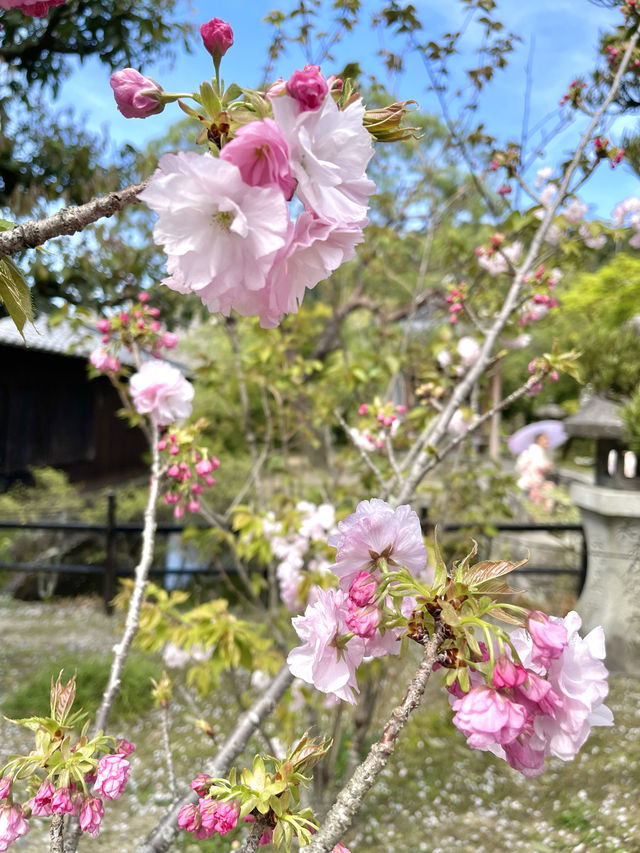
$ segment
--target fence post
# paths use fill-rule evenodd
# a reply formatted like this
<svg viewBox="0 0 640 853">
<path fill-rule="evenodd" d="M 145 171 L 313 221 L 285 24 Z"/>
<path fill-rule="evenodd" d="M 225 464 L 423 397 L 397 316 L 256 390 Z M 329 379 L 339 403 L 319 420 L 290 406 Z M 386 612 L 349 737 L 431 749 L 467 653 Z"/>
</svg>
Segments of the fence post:
<svg viewBox="0 0 640 853">
<path fill-rule="evenodd" d="M 116 537 L 116 493 L 111 490 L 108 494 L 108 500 L 106 534 L 106 558 L 104 568 L 104 584 L 103 591 L 105 611 L 111 615 L 113 608 L 111 602 L 115 595 L 116 591 L 116 557 L 115 553 Z"/>
</svg>

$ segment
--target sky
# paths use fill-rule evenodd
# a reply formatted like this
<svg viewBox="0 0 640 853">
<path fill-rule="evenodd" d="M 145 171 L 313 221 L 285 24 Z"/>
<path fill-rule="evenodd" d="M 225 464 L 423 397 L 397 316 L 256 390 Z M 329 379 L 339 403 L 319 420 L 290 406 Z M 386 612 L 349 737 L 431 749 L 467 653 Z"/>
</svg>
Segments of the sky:
<svg viewBox="0 0 640 853">
<path fill-rule="evenodd" d="M 588 0 L 498 0 L 497 18 L 522 38 L 506 70 L 499 73 L 480 101 L 476 117 L 485 124 L 487 131 L 503 141 L 520 139 L 527 81 L 526 67 L 530 63 L 529 127 L 553 110 L 571 80 L 594 66 L 599 33 L 619 23 L 620 12 L 594 5 Z M 234 30 L 234 45 L 223 59 L 222 74 L 227 84 L 233 80 L 246 87 L 260 84 L 272 30 L 261 20 L 274 8 L 290 9 L 295 0 L 194 0 L 180 6 L 179 15 L 197 25 L 215 16 L 229 22 Z M 116 143 L 127 141 L 140 145 L 163 132 L 183 115 L 176 105 L 169 105 L 162 114 L 143 120 L 123 118 L 117 111 L 105 69 L 92 59 L 81 67 L 64 83 L 59 101 L 73 106 L 99 128 L 105 127 Z M 438 110 L 421 62 L 413 56 L 408 59 L 404 73 L 392 79 L 386 76 L 376 52 L 382 45 L 393 46 L 386 35 L 362 25 L 355 34 L 347 34 L 336 51 L 336 70 L 347 61 L 358 60 L 365 71 L 377 74 L 400 99 L 414 98 L 426 112 Z M 589 205 L 589 216 L 607 218 L 616 202 L 627 196 L 640 193 L 639 181 L 630 169 L 622 165 L 612 171 L 605 163 L 579 194 Z M 158 81 L 166 91 L 192 91 L 213 74 L 211 59 L 197 39 L 192 55 L 180 55 L 174 64 L 163 61 L 138 70 Z M 442 32 L 458 27 L 462 19 L 461 4 L 452 0 L 412 0 L 428 29 L 426 35 L 435 41 Z M 578 136 L 575 126 L 547 146 L 532 170 L 564 160 L 574 149 Z M 291 49 L 274 70 L 285 77 L 307 61 L 299 49 Z M 638 119 L 634 115 L 619 119 L 609 132 L 614 143 L 624 128 L 636 128 Z M 454 85 L 464 80 L 460 71 L 468 54 L 450 74 Z M 468 44 L 477 44 L 476 32 L 468 32 Z M 364 5 L 367 10 L 383 4 L 365 0 Z M 328 75 L 333 67 L 324 63 L 323 70 Z"/>
</svg>

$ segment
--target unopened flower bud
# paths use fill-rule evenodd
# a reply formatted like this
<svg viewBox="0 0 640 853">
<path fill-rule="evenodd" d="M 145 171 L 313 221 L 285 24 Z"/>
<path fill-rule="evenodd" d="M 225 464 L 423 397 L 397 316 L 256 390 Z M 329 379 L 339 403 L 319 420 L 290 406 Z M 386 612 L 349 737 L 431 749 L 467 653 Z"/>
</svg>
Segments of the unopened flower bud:
<svg viewBox="0 0 640 853">
<path fill-rule="evenodd" d="M 165 105 L 159 97 L 163 90 L 156 81 L 151 78 L 145 77 L 133 68 L 126 68 L 111 75 L 110 84 L 113 90 L 118 109 L 125 118 L 144 118 L 163 111 Z"/>
<path fill-rule="evenodd" d="M 200 26 L 200 33 L 204 46 L 214 59 L 214 63 L 217 65 L 222 57 L 233 44 L 233 31 L 229 24 L 218 18 L 217 17 Z"/>
</svg>

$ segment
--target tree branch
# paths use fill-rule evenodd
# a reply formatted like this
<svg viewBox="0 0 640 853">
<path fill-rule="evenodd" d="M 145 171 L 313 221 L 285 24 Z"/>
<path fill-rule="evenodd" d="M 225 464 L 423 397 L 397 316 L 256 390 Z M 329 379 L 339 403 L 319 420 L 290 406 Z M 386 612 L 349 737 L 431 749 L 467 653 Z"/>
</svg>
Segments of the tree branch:
<svg viewBox="0 0 640 853">
<path fill-rule="evenodd" d="M 292 676 L 286 663 L 276 675 L 262 697 L 247 711 L 241 716 L 236 726 L 228 736 L 223 745 L 213 757 L 205 765 L 203 772 L 213 777 L 220 777 L 225 775 L 235 759 L 245 747 L 249 739 L 265 719 L 270 715 L 293 680 Z M 166 853 L 180 831 L 177 822 L 178 813 L 183 806 L 198 802 L 198 795 L 191 790 L 173 804 L 143 842 L 136 848 L 136 853 Z"/>
<path fill-rule="evenodd" d="M 412 713 L 421 701 L 441 644 L 444 638 L 444 627 L 438 624 L 433 635 L 425 645 L 422 662 L 410 683 L 402 703 L 393 710 L 378 742 L 373 744 L 367 756 L 338 796 L 335 803 L 329 811 L 322 826 L 305 849 L 305 853 L 329 853 L 345 834 L 349 828 L 366 795 L 373 786 L 377 777 L 384 768 L 394 751 L 399 734 Z"/>
<path fill-rule="evenodd" d="M 30 220 L 0 234 L 0 256 L 7 256 L 28 248 L 34 248 L 55 237 L 74 234 L 83 230 L 90 224 L 102 218 L 109 217 L 130 204 L 137 202 L 137 195 L 148 186 L 148 180 L 140 184 L 130 186 L 94 199 L 78 207 L 68 207 L 49 217 L 39 220 Z"/>
</svg>

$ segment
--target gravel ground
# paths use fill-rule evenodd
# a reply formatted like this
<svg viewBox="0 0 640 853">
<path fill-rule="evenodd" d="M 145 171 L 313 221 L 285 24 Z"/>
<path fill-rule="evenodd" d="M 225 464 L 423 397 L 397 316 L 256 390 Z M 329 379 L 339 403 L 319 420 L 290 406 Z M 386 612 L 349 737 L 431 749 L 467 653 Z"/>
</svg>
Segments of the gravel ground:
<svg viewBox="0 0 640 853">
<path fill-rule="evenodd" d="M 627 678 L 613 676 L 609 704 L 617 721 L 613 729 L 596 729 L 574 763 L 552 762 L 545 776 L 529 781 L 490 755 L 467 749 L 462 736 L 453 729 L 444 694 L 433 686 L 403 735 L 401 746 L 366 803 L 357 826 L 345 841 L 354 853 L 421 851 L 434 853 L 550 853 L 569 851 L 576 853 L 640 853 L 640 683 Z M 0 598 L 0 701 L 22 680 L 27 669 L 63 651 L 79 656 L 98 651 L 108 655 L 116 638 L 116 623 L 104 615 L 95 601 L 61 601 L 53 604 L 23 603 Z M 137 745 L 128 792 L 119 801 L 107 804 L 103 830 L 97 839 L 83 838 L 79 849 L 129 853 L 161 815 L 168 800 L 158 712 L 152 711 L 133 722 L 119 722 L 112 733 L 129 738 Z M 172 740 L 179 786 L 185 787 L 211 749 L 210 741 L 194 729 L 193 718 L 203 715 L 221 730 L 234 723 L 237 713 L 230 703 L 217 697 L 214 709 L 179 692 L 173 707 Z M 29 749 L 29 733 L 0 718 L 0 764 L 14 751 Z M 33 820 L 31 833 L 11 846 L 11 851 L 47 851 L 47 821 Z M 176 849 L 211 851 L 229 850 L 230 843 L 200 842 L 195 845 L 183 837 Z"/>
</svg>

